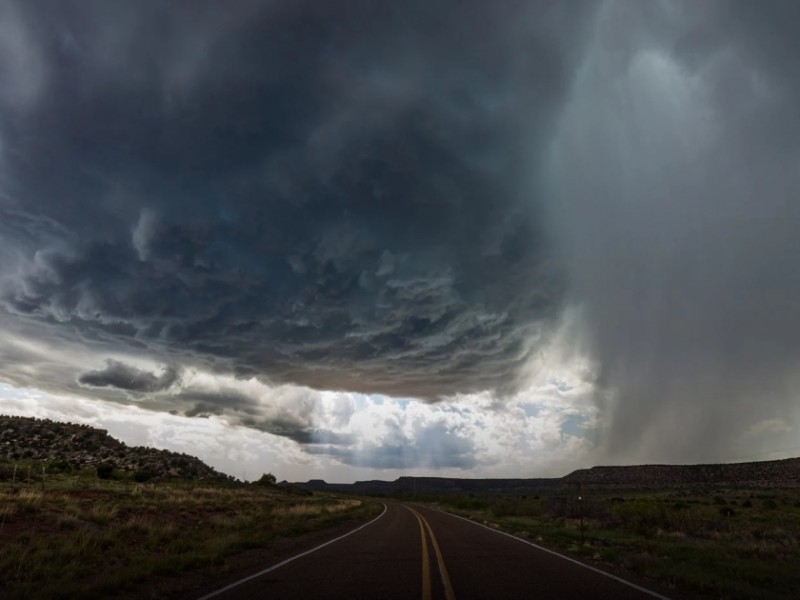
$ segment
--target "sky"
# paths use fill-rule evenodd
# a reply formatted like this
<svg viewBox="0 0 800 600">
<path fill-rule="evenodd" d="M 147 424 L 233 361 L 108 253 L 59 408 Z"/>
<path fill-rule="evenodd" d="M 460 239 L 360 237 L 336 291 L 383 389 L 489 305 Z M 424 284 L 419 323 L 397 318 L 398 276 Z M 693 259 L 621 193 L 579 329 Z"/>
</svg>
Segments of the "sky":
<svg viewBox="0 0 800 600">
<path fill-rule="evenodd" d="M 244 0 L 228 7 L 209 0 L 189 3 L 5 0 L 0 3 L 0 412 L 93 424 L 125 441 L 187 452 L 243 480 L 271 471 L 280 479 L 346 481 L 414 475 L 473 477 L 554 477 L 593 464 L 718 462 L 800 455 L 800 69 L 800 4 L 787 1 L 481 0 L 404 2 Z"/>
</svg>

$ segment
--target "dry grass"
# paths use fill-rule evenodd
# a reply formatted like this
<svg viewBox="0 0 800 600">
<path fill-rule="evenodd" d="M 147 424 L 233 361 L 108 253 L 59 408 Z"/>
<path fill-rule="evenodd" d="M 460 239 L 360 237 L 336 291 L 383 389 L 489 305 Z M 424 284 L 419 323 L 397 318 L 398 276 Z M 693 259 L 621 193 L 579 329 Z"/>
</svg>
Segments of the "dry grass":
<svg viewBox="0 0 800 600">
<path fill-rule="evenodd" d="M 112 482 L 96 487 L 75 484 L 74 478 L 65 478 L 45 491 L 31 488 L 13 491 L 8 484 L 0 484 L 0 596 L 5 600 L 102 597 L 131 590 L 154 577 L 178 575 L 192 569 L 222 569 L 228 558 L 245 549 L 265 547 L 279 539 L 301 535 L 375 512 L 377 504 L 364 505 L 360 501 L 323 495 L 308 497 L 289 494 L 278 489 L 255 486 L 222 486 L 189 484 L 182 482 L 171 484 L 131 484 Z"/>
<path fill-rule="evenodd" d="M 359 500 L 351 499 L 344 499 L 331 502 L 303 502 L 287 506 L 279 505 L 274 507 L 273 511 L 273 515 L 277 517 L 301 517 L 318 516 L 324 514 L 331 514 L 352 509 L 358 507 L 363 503 Z"/>
<path fill-rule="evenodd" d="M 488 496 L 469 498 L 454 495 L 431 498 L 444 508 L 597 562 L 624 568 L 678 590 L 728 599 L 781 599 L 800 595 L 800 489 L 770 490 L 725 488 L 716 489 L 641 491 L 584 491 L 582 501 L 577 501 L 577 494 L 548 494 L 524 496 Z"/>
</svg>

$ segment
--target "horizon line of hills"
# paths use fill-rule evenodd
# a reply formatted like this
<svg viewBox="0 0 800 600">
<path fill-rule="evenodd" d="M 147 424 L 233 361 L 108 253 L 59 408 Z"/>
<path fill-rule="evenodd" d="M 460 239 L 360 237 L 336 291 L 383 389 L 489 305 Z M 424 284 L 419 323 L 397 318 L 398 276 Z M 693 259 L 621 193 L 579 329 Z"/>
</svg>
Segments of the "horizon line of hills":
<svg viewBox="0 0 800 600">
<path fill-rule="evenodd" d="M 278 485 L 290 485 L 313 491 L 336 491 L 360 494 L 520 492 L 530 490 L 554 490 L 580 487 L 593 488 L 658 488 L 695 486 L 800 487 L 800 457 L 779 460 L 733 463 L 683 465 L 598 466 L 574 471 L 563 477 L 551 478 L 464 478 L 403 476 L 393 481 L 373 480 L 350 483 L 329 483 L 320 479 L 291 483 L 283 481 Z M 142 446 L 131 447 L 109 435 L 107 431 L 89 426 L 35 418 L 0 415 L 0 461 L 29 461 L 50 465 L 59 464 L 72 469 L 95 468 L 103 463 L 130 473 L 146 471 L 156 478 L 205 479 L 223 481 L 236 481 L 234 477 L 220 472 L 194 456 Z"/>
<path fill-rule="evenodd" d="M 313 491 L 336 491 L 360 494 L 382 494 L 471 493 L 511 493 L 518 492 L 592 488 L 649 489 L 711 486 L 800 488 L 800 457 L 778 460 L 735 463 L 681 465 L 656 464 L 627 466 L 598 466 L 574 471 L 563 477 L 544 478 L 459 478 L 402 476 L 393 481 L 372 480 L 360 481 L 350 484 L 328 483 L 323 480 L 313 479 L 306 482 L 294 482 L 290 485 Z"/>
</svg>

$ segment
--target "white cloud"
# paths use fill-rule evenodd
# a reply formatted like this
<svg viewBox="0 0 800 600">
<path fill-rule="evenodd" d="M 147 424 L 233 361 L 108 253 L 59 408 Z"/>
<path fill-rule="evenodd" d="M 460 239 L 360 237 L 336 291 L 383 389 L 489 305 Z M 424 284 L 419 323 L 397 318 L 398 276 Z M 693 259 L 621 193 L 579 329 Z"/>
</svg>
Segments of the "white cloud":
<svg viewBox="0 0 800 600">
<path fill-rule="evenodd" d="M 376 478 L 389 479 L 408 474 L 468 477 L 522 477 L 556 476 L 589 463 L 593 433 L 598 424 L 593 367 L 584 357 L 575 328 L 579 314 L 574 311 L 567 314 L 551 345 L 526 370 L 526 388 L 517 394 L 503 396 L 489 392 L 456 395 L 433 404 L 414 399 L 334 391 L 320 391 L 293 385 L 273 385 L 255 378 L 243 379 L 178 364 L 179 377 L 171 387 L 142 393 L 74 385 L 63 393 L 32 389 L 32 383 L 47 365 L 60 365 L 59 379 L 75 381 L 77 375 L 101 361 L 89 346 L 74 353 L 58 346 L 35 345 L 25 338 L 3 334 L 14 350 L 8 358 L 33 365 L 31 372 L 0 387 L 0 412 L 80 422 L 102 427 L 126 443 L 156 446 L 195 455 L 222 471 L 240 478 L 253 478 L 268 470 L 287 480 L 324 479 L 346 481 Z M 117 355 L 113 358 L 145 373 L 158 373 L 164 366 L 139 357 Z"/>
<path fill-rule="evenodd" d="M 219 469 L 240 478 L 253 478 L 268 470 L 290 480 L 317 478 L 348 481 L 363 478 L 393 478 L 406 474 L 485 477 L 558 475 L 582 463 L 593 444 L 583 437 L 563 432 L 564 424 L 571 415 L 581 415 L 591 422 L 595 410 L 581 397 L 565 401 L 553 385 L 530 390 L 502 400 L 487 394 L 462 396 L 434 404 L 414 400 L 335 392 L 319 392 L 288 386 L 273 388 L 254 380 L 243 381 L 192 371 L 184 379 L 185 389 L 228 394 L 233 390 L 254 399 L 258 412 L 254 418 L 285 420 L 308 429 L 312 437 L 332 434 L 340 436 L 339 445 L 301 444 L 289 438 L 239 426 L 235 415 L 211 415 L 206 418 L 195 418 L 144 409 L 140 407 L 45 393 L 30 389 L 0 385 L 2 413 L 84 423 L 106 429 L 113 435 L 131 445 L 150 445 L 195 455 Z M 458 452 L 454 459 L 464 460 L 469 470 L 455 466 L 440 468 L 443 452 Z M 377 453 L 395 451 L 420 464 L 397 461 L 380 463 Z M 387 468 L 369 468 L 372 464 L 385 464 Z"/>
</svg>

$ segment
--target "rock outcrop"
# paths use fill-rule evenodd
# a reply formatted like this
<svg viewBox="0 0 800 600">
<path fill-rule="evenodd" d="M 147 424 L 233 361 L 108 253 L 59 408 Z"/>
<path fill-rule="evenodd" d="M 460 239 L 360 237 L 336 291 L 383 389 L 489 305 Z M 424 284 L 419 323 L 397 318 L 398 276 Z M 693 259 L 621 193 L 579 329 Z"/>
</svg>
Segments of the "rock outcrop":
<svg viewBox="0 0 800 600">
<path fill-rule="evenodd" d="M 185 454 L 141 446 L 131 447 L 109 435 L 107 431 L 84 425 L 56 422 L 46 419 L 5 416 L 0 415 L 0 461 L 36 463 L 60 470 L 74 470 L 94 468 L 102 464 L 110 464 L 115 468 L 131 473 L 145 473 L 150 477 L 192 479 L 228 480 L 232 478 L 215 470 L 196 457 Z"/>
</svg>

